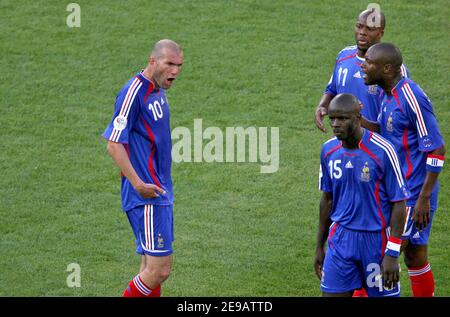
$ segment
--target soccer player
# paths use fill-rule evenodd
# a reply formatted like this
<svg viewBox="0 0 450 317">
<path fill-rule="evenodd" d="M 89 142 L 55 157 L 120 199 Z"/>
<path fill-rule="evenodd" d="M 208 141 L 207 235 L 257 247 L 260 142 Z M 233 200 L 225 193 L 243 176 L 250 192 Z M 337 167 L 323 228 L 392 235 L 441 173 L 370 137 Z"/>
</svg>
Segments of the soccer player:
<svg viewBox="0 0 450 317">
<path fill-rule="evenodd" d="M 102 135 L 108 140 L 107 150 L 122 172 L 121 187 L 122 207 L 128 218 L 136 239 L 136 252 L 142 255 L 140 271 L 130 282 L 123 294 L 124 297 L 160 297 L 161 284 L 169 277 L 172 263 L 173 221 L 173 190 L 171 176 L 171 150 L 172 146 L 169 117 L 169 107 L 164 90 L 170 89 L 174 81 L 180 73 L 183 62 L 183 52 L 179 45 L 172 40 L 164 39 L 155 44 L 149 58 L 146 68 L 129 80 L 117 96 L 112 120 Z"/>
<path fill-rule="evenodd" d="M 356 289 L 365 288 L 369 296 L 400 296 L 398 259 L 405 217 L 405 201 L 410 194 L 406 186 L 398 159 L 392 144 L 377 134 L 362 128 L 359 102 L 357 98 L 350 94 L 339 94 L 331 101 L 328 114 L 335 137 L 324 143 L 321 154 L 321 165 L 319 187 L 323 192 L 320 204 L 320 216 L 315 259 L 315 273 L 321 281 L 321 289 L 324 296 L 342 296 L 351 297 Z M 385 235 L 387 226 L 391 226 L 390 236 Z M 328 248 L 325 253 L 324 244 L 328 239 Z"/>
<path fill-rule="evenodd" d="M 333 73 L 324 93 L 315 111 L 315 122 L 317 127 L 324 132 L 326 131 L 323 122 L 323 118 L 326 114 L 330 102 L 338 93 L 350 93 L 357 97 L 363 106 L 362 113 L 365 117 L 371 120 L 376 120 L 378 115 L 381 102 L 380 95 L 381 89 L 375 85 L 367 86 L 364 84 L 361 66 L 367 49 L 374 44 L 379 42 L 384 34 L 385 24 L 385 17 L 382 11 L 373 8 L 361 12 L 356 21 L 354 33 L 356 45 L 349 46 L 340 51 L 337 57 Z M 408 76 L 406 68 L 403 64 L 402 69 L 402 75 Z"/>
<path fill-rule="evenodd" d="M 402 55 L 398 48 L 388 43 L 380 43 L 371 47 L 366 54 L 366 59 L 362 66 L 365 73 L 364 80 L 367 85 L 377 84 L 383 89 L 384 93 L 381 111 L 377 121 L 373 122 L 363 119 L 363 125 L 373 131 L 380 132 L 382 136 L 392 142 L 399 157 L 406 180 L 412 194 L 407 203 L 407 220 L 403 239 L 405 239 L 404 258 L 410 278 L 413 293 L 415 297 L 434 296 L 434 279 L 427 255 L 427 247 L 431 225 L 438 203 L 438 176 L 444 164 L 445 147 L 433 109 L 431 101 L 423 91 L 414 81 L 403 77 L 401 73 Z"/>
</svg>

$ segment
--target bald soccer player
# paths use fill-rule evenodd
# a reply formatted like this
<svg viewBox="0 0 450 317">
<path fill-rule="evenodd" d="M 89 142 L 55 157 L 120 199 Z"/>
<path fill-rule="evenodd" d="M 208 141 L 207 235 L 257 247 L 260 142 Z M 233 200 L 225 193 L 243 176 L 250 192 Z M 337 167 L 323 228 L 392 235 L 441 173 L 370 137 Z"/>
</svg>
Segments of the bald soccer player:
<svg viewBox="0 0 450 317">
<path fill-rule="evenodd" d="M 351 93 L 363 104 L 362 114 L 370 120 L 376 120 L 378 115 L 381 103 L 380 93 L 381 89 L 375 85 L 367 86 L 364 83 L 361 65 L 364 60 L 365 53 L 373 45 L 380 42 L 384 34 L 386 24 L 386 20 L 382 11 L 372 8 L 361 12 L 357 17 L 354 30 L 354 36 L 356 45 L 346 47 L 340 51 L 337 57 L 332 75 L 323 95 L 315 111 L 315 121 L 316 125 L 320 130 L 325 131 L 323 123 L 323 118 L 327 114 L 330 101 L 338 94 L 343 93 Z M 403 64 L 402 69 L 402 75 L 408 77 L 408 73 L 406 68 Z"/>
<path fill-rule="evenodd" d="M 321 289 L 324 296 L 343 297 L 351 297 L 356 289 L 364 287 L 369 297 L 390 296 L 400 296 L 398 259 L 400 247 L 400 239 L 405 221 L 405 202 L 409 194 L 393 145 L 379 135 L 361 127 L 361 118 L 358 98 L 350 94 L 339 94 L 331 101 L 328 114 L 335 137 L 324 143 L 321 154 L 321 164 L 319 186 L 323 193 L 320 203 L 320 213 L 315 262 L 315 273 L 321 281 Z M 387 238 L 386 231 L 387 226 L 391 226 L 391 235 Z M 324 245 L 328 240 L 328 247 L 326 251 Z"/>
<path fill-rule="evenodd" d="M 141 265 L 139 273 L 129 283 L 123 294 L 124 297 L 159 297 L 161 293 L 161 285 L 169 276 L 172 264 L 173 220 L 173 191 L 171 175 L 171 150 L 172 146 L 170 124 L 170 113 L 165 91 L 171 88 L 181 70 L 183 62 L 183 53 L 181 47 L 172 40 L 164 39 L 155 44 L 148 59 L 148 64 L 143 70 L 130 79 L 117 96 L 112 119 L 102 136 L 108 140 L 107 150 L 121 171 L 121 188 L 122 208 L 126 214 L 135 236 L 136 251 L 141 257 Z"/>
<path fill-rule="evenodd" d="M 369 129 L 378 132 L 393 144 L 412 194 L 407 203 L 407 221 L 402 238 L 403 242 L 404 258 L 410 278 L 412 290 L 415 297 L 425 297 L 434 296 L 434 279 L 428 259 L 428 243 L 432 221 L 438 206 L 438 176 L 442 169 L 444 163 L 446 150 L 433 109 L 431 101 L 421 88 L 413 81 L 402 76 L 401 67 L 403 60 L 400 50 L 391 43 L 380 43 L 370 47 L 366 54 L 366 59 L 362 66 L 365 73 L 364 80 L 367 85 L 379 85 L 384 91 L 380 114 L 376 123 L 363 119 L 363 125 Z"/>
</svg>

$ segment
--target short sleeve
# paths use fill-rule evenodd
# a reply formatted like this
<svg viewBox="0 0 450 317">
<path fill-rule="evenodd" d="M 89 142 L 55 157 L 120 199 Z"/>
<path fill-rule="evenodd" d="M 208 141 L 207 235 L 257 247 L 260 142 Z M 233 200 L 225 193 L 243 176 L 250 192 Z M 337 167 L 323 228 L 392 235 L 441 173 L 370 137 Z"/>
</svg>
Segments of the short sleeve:
<svg viewBox="0 0 450 317">
<path fill-rule="evenodd" d="M 319 180 L 319 190 L 326 192 L 332 192 L 332 184 L 328 169 L 324 151 L 323 147 L 322 150 L 320 161 Z"/>
<path fill-rule="evenodd" d="M 138 117 L 139 109 L 139 98 L 137 94 L 143 83 L 136 77 L 131 83 L 130 85 L 126 85 L 121 91 L 116 98 L 113 117 L 102 135 L 106 139 L 113 142 L 128 144 L 130 131 L 132 130 Z"/>
<path fill-rule="evenodd" d="M 399 201 L 404 200 L 409 198 L 411 194 L 406 184 L 405 178 L 401 168 L 399 159 L 396 153 L 392 144 L 386 141 L 385 145 L 384 166 L 385 167 L 384 178 L 385 187 L 387 192 L 387 195 L 390 201 Z"/>
<path fill-rule="evenodd" d="M 406 83 L 402 88 L 404 95 L 405 95 L 408 106 L 406 107 L 408 116 L 410 122 L 417 130 L 419 150 L 423 152 L 429 152 L 442 147 L 444 143 L 433 109 L 431 101 L 421 89 L 417 87 L 413 87 Z"/>
</svg>

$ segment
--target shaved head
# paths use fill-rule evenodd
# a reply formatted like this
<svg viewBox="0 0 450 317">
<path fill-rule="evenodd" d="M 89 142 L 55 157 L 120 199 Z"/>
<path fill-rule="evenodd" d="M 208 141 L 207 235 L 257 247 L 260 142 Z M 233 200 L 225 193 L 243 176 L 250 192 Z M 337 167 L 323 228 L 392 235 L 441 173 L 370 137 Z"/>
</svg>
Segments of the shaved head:
<svg viewBox="0 0 450 317">
<path fill-rule="evenodd" d="M 157 59 L 163 56 L 165 50 L 168 50 L 178 55 L 182 54 L 182 50 L 179 44 L 169 39 L 164 39 L 159 41 L 154 45 L 154 46 L 151 52 L 150 57 L 156 58 Z"/>
<path fill-rule="evenodd" d="M 346 93 L 342 93 L 344 94 L 339 94 L 332 99 L 329 106 L 329 111 L 337 110 L 339 111 L 343 111 L 349 113 L 353 113 L 357 115 L 361 114 L 360 113 L 360 103 L 359 101 L 354 95 Z"/>
<path fill-rule="evenodd" d="M 370 49 L 373 55 L 372 58 L 379 62 L 383 65 L 390 64 L 396 68 L 400 68 L 403 62 L 402 55 L 399 49 L 394 45 L 390 43 L 380 43 L 373 45 Z"/>
<path fill-rule="evenodd" d="M 339 94 L 333 98 L 329 105 L 328 114 L 330 120 L 330 124 L 336 137 L 343 142 L 343 146 L 346 148 L 357 148 L 360 140 L 362 136 L 360 106 L 360 102 L 354 95 L 346 93 Z"/>
</svg>

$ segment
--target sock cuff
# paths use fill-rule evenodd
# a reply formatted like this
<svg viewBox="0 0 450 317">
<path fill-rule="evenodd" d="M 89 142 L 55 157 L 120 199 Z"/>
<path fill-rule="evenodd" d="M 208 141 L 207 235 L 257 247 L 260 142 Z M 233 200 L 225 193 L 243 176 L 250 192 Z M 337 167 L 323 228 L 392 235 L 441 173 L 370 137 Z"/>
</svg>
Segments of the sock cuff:
<svg viewBox="0 0 450 317">
<path fill-rule="evenodd" d="M 133 282 L 136 287 L 139 291 L 141 293 L 146 296 L 149 296 L 147 295 L 151 294 L 152 290 L 148 288 L 138 275 L 133 279 Z"/>
<path fill-rule="evenodd" d="M 431 271 L 431 267 L 429 263 L 427 261 L 427 263 L 420 267 L 408 268 L 408 272 L 409 276 L 419 276 L 427 273 Z"/>
</svg>

